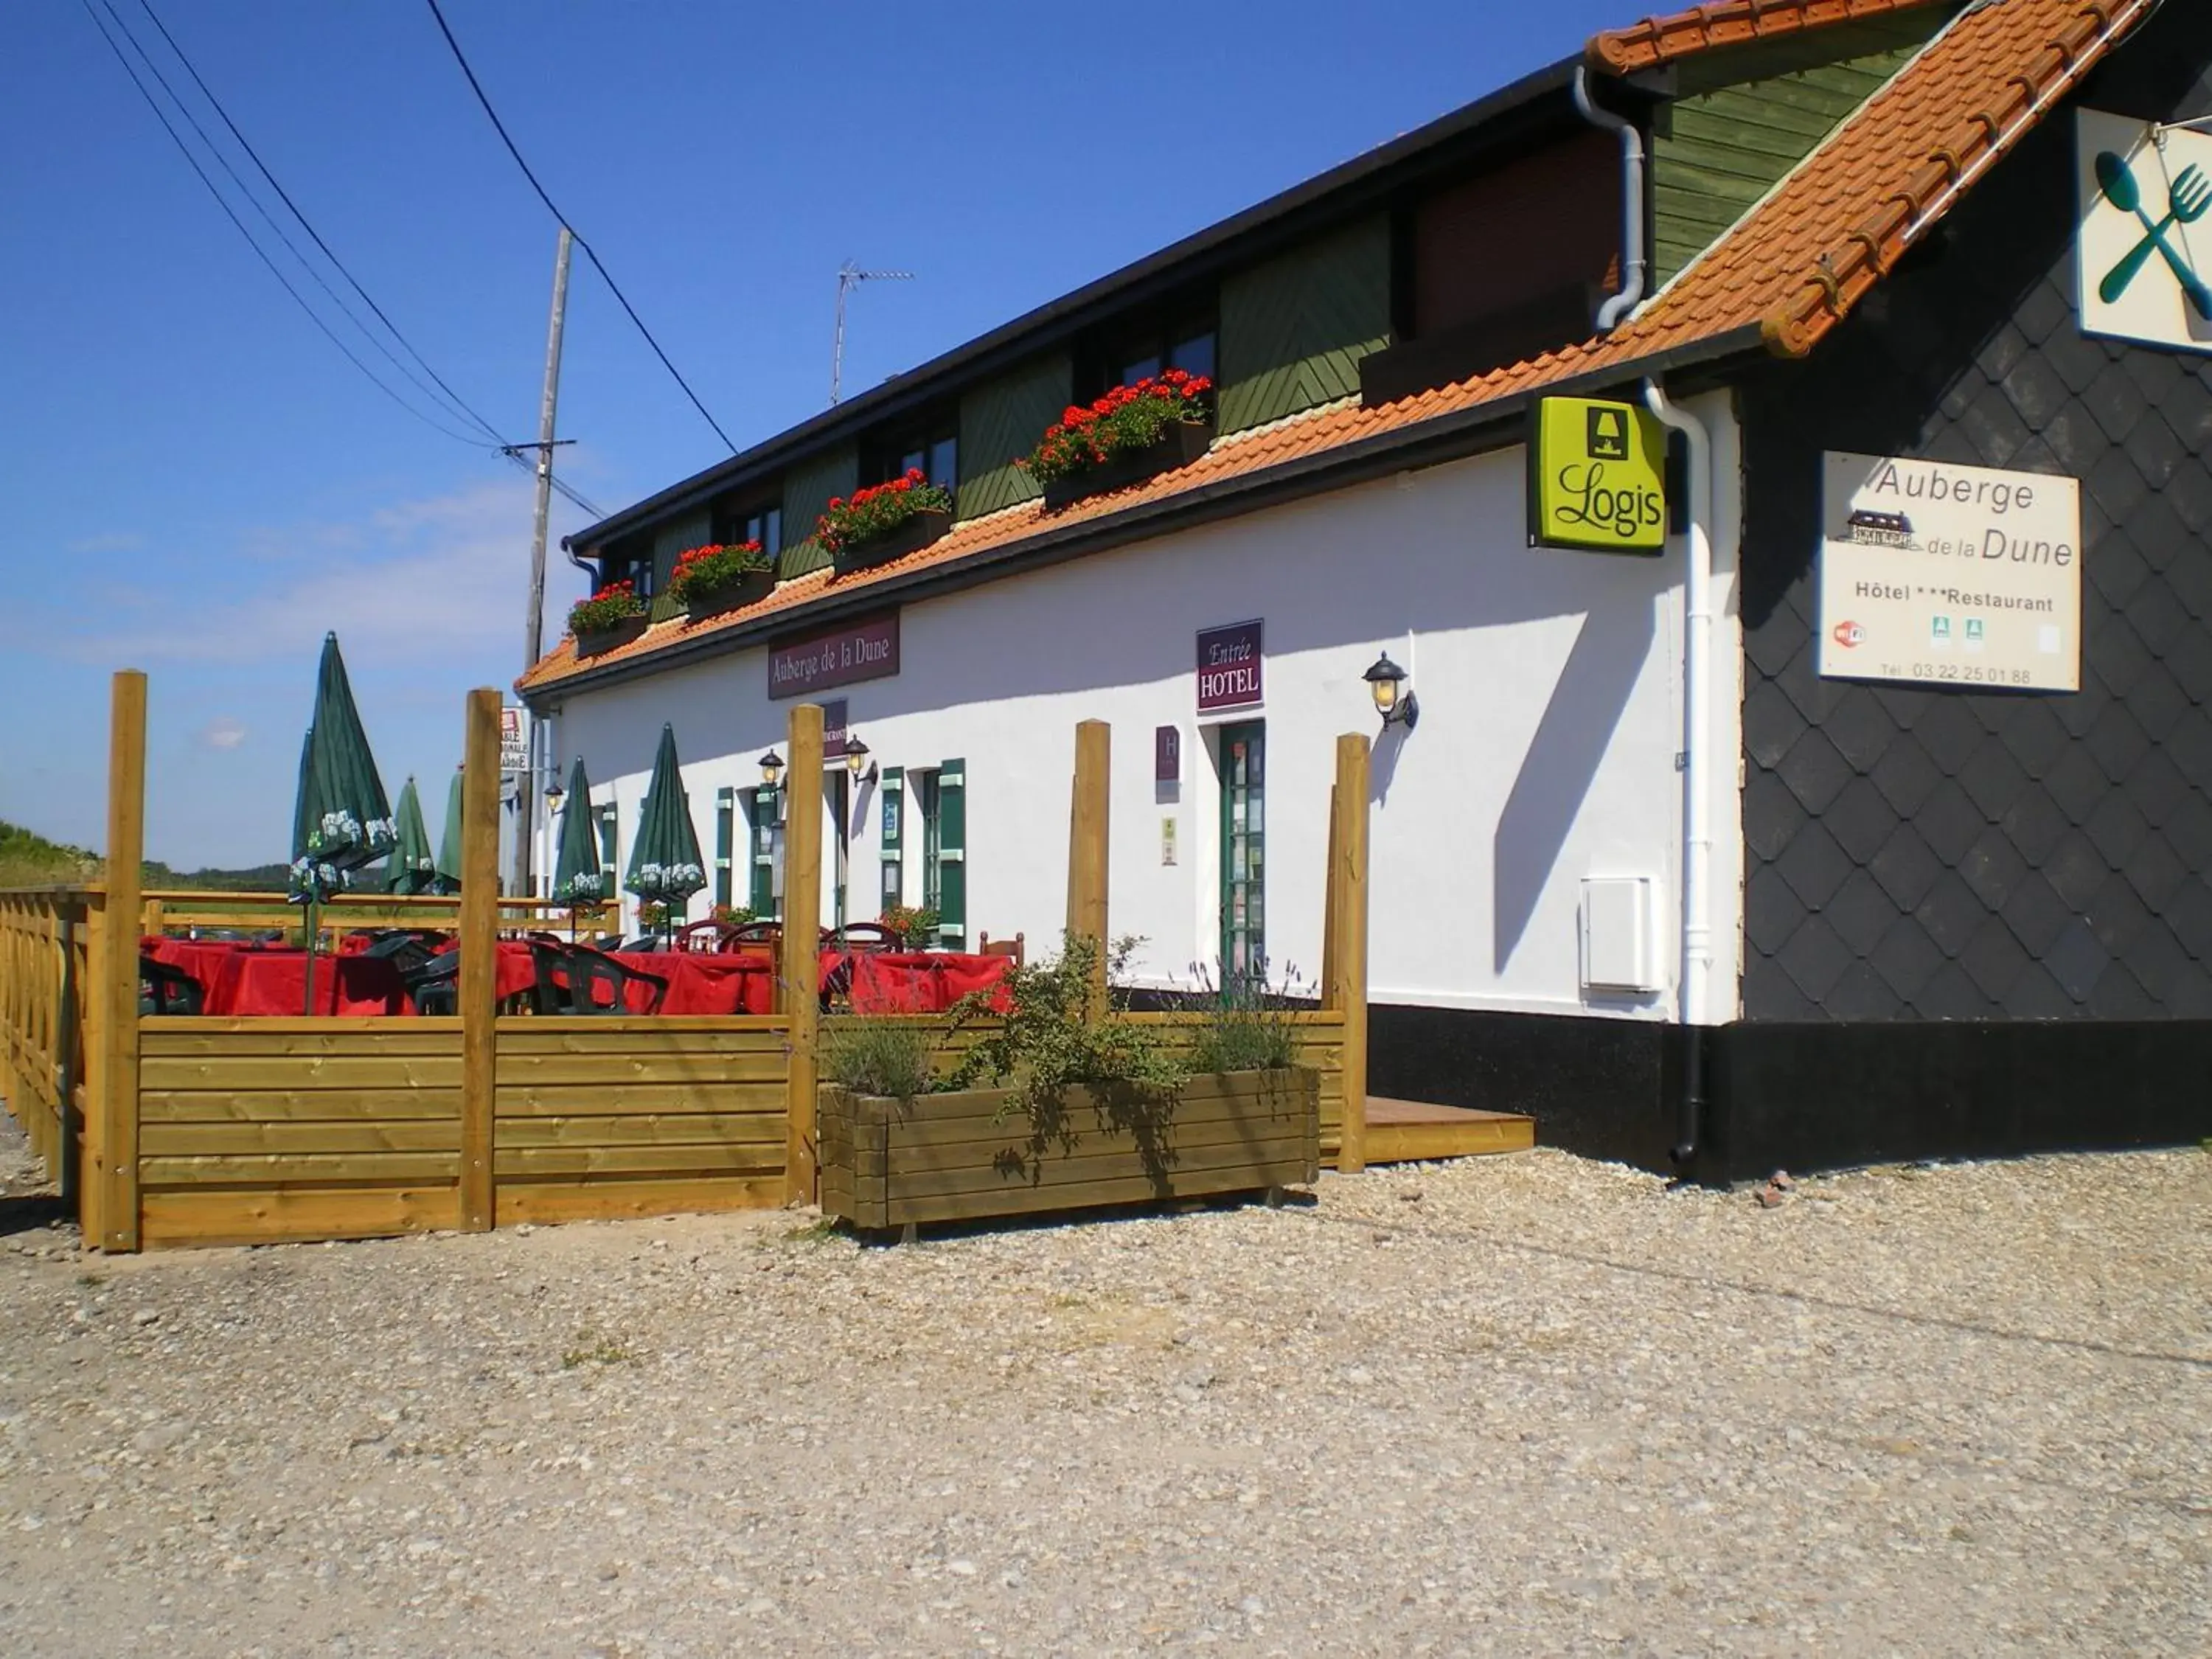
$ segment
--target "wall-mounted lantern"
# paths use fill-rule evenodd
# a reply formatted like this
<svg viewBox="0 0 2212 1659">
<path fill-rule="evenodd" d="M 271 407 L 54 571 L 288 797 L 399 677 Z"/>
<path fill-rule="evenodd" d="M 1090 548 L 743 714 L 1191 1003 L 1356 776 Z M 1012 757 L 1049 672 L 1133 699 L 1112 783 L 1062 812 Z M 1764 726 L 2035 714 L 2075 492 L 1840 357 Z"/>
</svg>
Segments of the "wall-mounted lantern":
<svg viewBox="0 0 2212 1659">
<path fill-rule="evenodd" d="M 763 783 L 770 789 L 776 788 L 786 763 L 779 753 L 772 748 L 757 759 Z"/>
<path fill-rule="evenodd" d="M 1393 725 L 1401 725 L 1410 732 L 1418 725 L 1419 702 L 1410 684 L 1408 673 L 1383 653 L 1363 676 L 1369 685 L 1385 731 Z"/>
<path fill-rule="evenodd" d="M 855 780 L 862 780 L 864 769 L 867 777 L 872 779 L 877 775 L 876 769 L 870 762 L 870 750 L 856 733 L 848 732 L 845 741 L 845 763 L 850 775 Z"/>
<path fill-rule="evenodd" d="M 548 784 L 544 792 L 544 798 L 549 816 L 558 815 L 565 799 L 565 792 L 557 777 Z"/>
</svg>

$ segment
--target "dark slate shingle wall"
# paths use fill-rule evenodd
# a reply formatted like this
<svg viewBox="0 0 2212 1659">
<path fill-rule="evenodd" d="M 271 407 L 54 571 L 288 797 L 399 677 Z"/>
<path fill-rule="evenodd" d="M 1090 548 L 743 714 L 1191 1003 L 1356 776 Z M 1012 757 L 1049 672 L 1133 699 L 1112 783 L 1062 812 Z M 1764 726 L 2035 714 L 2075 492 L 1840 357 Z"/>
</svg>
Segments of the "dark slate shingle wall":
<svg viewBox="0 0 2212 1659">
<path fill-rule="evenodd" d="M 2212 361 L 2083 337 L 2073 313 L 2074 123 L 2062 113 L 1981 184 L 1944 229 L 1805 364 L 1771 365 L 1743 386 L 1749 495 L 1743 572 L 1747 867 L 1744 1014 L 1751 1021 L 2212 1018 Z M 2077 476 L 2084 491 L 2084 689 L 2075 695 L 1978 693 L 1823 681 L 1814 673 L 1820 453 L 1829 448 Z M 2081 101 L 2123 113 L 2212 112 L 2212 15 L 2174 7 L 2092 82 Z"/>
</svg>

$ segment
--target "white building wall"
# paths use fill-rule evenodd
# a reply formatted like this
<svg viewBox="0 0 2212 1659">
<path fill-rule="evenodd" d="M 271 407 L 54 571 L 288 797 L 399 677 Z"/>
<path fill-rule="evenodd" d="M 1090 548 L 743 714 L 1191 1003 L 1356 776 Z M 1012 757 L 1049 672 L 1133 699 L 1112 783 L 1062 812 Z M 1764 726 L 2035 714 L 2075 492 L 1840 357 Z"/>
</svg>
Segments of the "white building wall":
<svg viewBox="0 0 2212 1659">
<path fill-rule="evenodd" d="M 1334 738 L 1377 727 L 1363 672 L 1382 649 L 1411 671 L 1422 714 L 1416 732 L 1386 732 L 1374 750 L 1370 995 L 1379 1002 L 1658 1018 L 1672 1015 L 1680 954 L 1681 552 L 1644 560 L 1526 547 L 1522 453 L 1516 449 L 1402 475 L 905 606 L 898 676 L 835 690 L 878 764 L 916 769 L 954 757 L 967 763 L 967 939 L 1025 933 L 1033 954 L 1056 944 L 1062 921 L 1074 725 L 1093 716 L 1113 725 L 1111 903 L 1114 931 L 1145 936 L 1136 975 L 1152 984 L 1188 986 L 1194 963 L 1215 964 L 1218 789 L 1211 738 L 1226 720 L 1194 713 L 1194 635 L 1255 617 L 1265 620 L 1265 707 L 1226 718 L 1267 723 L 1267 948 L 1276 975 L 1317 975 Z M 626 862 L 661 721 L 672 721 L 702 845 L 712 863 L 716 791 L 757 784 L 757 756 L 785 744 L 788 703 L 767 698 L 765 650 L 756 649 L 568 699 L 556 722 L 560 775 L 580 751 L 599 798 L 619 801 Z M 1715 631 L 1717 863 L 1712 884 L 1719 953 L 1740 935 L 1739 739 L 1734 566 L 1737 447 L 1725 397 L 1698 405 L 1717 430 L 1725 611 Z M 1584 994 L 1577 913 L 1585 877 L 1649 878 L 1660 989 L 1646 996 Z M 872 919 L 878 908 L 879 792 L 866 787 L 854 799 L 849 919 Z M 1183 732 L 1182 782 L 1172 790 L 1153 783 L 1153 729 L 1164 724 Z M 909 790 L 906 825 L 908 901 L 920 897 L 920 817 Z M 1162 864 L 1163 822 L 1176 823 L 1176 863 Z M 740 818 L 736 897 L 747 887 Z M 1732 1007 L 1734 975 L 1715 1002 Z"/>
</svg>

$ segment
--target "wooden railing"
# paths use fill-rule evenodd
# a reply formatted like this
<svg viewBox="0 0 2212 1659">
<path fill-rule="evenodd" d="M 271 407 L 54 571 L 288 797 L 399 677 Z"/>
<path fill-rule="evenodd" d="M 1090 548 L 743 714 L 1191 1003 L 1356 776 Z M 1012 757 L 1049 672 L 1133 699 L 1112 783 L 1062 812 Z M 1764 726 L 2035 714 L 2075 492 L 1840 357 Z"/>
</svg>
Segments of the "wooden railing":
<svg viewBox="0 0 2212 1659">
<path fill-rule="evenodd" d="M 812 1201 L 817 1184 L 817 999 L 798 994 L 772 1017 L 522 1018 L 497 1013 L 493 969 L 498 933 L 544 916 L 547 902 L 502 900 L 497 893 L 497 693 L 469 695 L 462 898 L 341 897 L 317 922 L 330 932 L 393 924 L 452 927 L 462 950 L 457 1017 L 404 1019 L 162 1018 L 139 1012 L 138 933 L 164 928 L 293 928 L 301 914 L 281 896 L 142 890 L 145 678 L 128 672 L 114 678 L 106 884 L 0 892 L 0 1093 L 79 1213 L 87 1243 L 112 1252 L 173 1244 L 301 1240 Z M 1322 1007 L 1297 1017 L 1304 1063 L 1321 1073 L 1322 1141 L 1342 1170 L 1362 1167 L 1364 1109 L 1366 743 L 1342 739 L 1331 820 Z M 1070 854 L 1069 927 L 1095 938 L 1107 927 L 1106 730 L 1088 721 L 1080 734 Z M 818 914 L 822 869 L 812 818 L 796 817 L 785 871 L 789 914 Z M 798 707 L 788 735 L 793 776 L 811 776 L 822 765 L 821 710 Z M 814 985 L 816 941 L 798 928 L 785 940 L 784 984 Z M 1203 1017 L 1139 1015 L 1172 1030 Z"/>
<path fill-rule="evenodd" d="M 76 1199 L 79 1149 L 87 1107 L 88 993 L 94 981 L 91 963 L 94 935 L 101 914 L 103 895 L 93 888 L 0 890 L 0 1094 L 68 1201 Z"/>
</svg>

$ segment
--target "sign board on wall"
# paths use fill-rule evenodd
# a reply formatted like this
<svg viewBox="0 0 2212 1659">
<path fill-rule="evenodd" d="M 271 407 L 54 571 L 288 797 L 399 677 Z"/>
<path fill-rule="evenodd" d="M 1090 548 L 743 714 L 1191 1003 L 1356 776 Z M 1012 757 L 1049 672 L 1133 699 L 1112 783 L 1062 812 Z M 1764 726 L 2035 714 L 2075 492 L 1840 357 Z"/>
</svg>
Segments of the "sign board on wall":
<svg viewBox="0 0 2212 1659">
<path fill-rule="evenodd" d="M 826 758 L 842 758 L 847 751 L 848 719 L 848 700 L 839 698 L 824 700 L 822 703 L 823 730 L 823 752 Z"/>
<path fill-rule="evenodd" d="M 517 706 L 503 705 L 501 711 L 501 764 L 503 774 L 513 775 L 526 772 L 529 769 L 530 716 L 527 710 Z"/>
<path fill-rule="evenodd" d="M 1173 726 L 1161 726 L 1155 728 L 1155 783 L 1176 783 L 1180 781 L 1180 728 Z"/>
<path fill-rule="evenodd" d="M 2078 482 L 2071 477 L 2014 472 L 1913 459 L 1829 453 L 1824 457 L 1823 535 L 1819 575 L 1818 669 L 1827 677 L 2071 691 L 2080 685 L 2081 526 Z"/>
<path fill-rule="evenodd" d="M 805 696 L 823 690 L 898 674 L 900 668 L 899 612 L 895 611 L 859 622 L 843 624 L 770 649 L 769 695 L 773 699 Z"/>
<path fill-rule="evenodd" d="M 2082 331 L 2196 351 L 2212 351 L 2212 134 L 2177 128 L 2160 131 L 2142 120 L 2086 109 L 2076 112 L 2080 223 L 2077 242 L 2077 303 Z"/>
<path fill-rule="evenodd" d="M 1662 551 L 1668 526 L 1665 489 L 1666 433 L 1654 416 L 1630 404 L 1569 398 L 1545 398 L 1535 406 L 1528 445 L 1528 528 L 1529 545 L 1649 555 Z"/>
<path fill-rule="evenodd" d="M 1196 641 L 1196 708 L 1202 714 L 1256 706 L 1263 702 L 1262 622 L 1255 620 L 1199 632 Z"/>
</svg>

